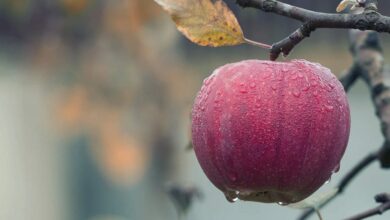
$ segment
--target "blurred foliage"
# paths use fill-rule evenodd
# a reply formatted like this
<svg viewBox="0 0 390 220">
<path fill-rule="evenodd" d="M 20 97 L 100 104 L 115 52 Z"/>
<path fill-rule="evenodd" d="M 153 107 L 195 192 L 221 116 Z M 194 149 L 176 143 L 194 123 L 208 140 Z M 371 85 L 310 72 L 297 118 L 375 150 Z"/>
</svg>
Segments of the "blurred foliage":
<svg viewBox="0 0 390 220">
<path fill-rule="evenodd" d="M 161 28 L 154 30 L 147 27 L 159 23 L 161 10 L 154 2 L 138 0 L 123 1 L 80 0 L 5 0 L 0 2 L 0 44 L 6 53 L 30 68 L 32 73 L 37 73 L 52 86 L 53 95 L 57 101 L 55 109 L 59 128 L 69 137 L 85 134 L 92 140 L 91 153 L 107 177 L 117 183 L 121 182 L 125 184 L 134 183 L 144 175 L 151 162 L 151 157 L 157 157 L 162 169 L 169 166 L 169 156 L 175 147 L 158 144 L 167 138 L 172 139 L 169 143 L 176 143 L 175 129 L 183 129 L 190 107 L 190 101 L 195 92 L 196 74 L 192 74 L 191 68 L 182 64 L 172 56 L 166 56 L 163 51 L 165 44 L 153 44 L 160 40 L 158 34 Z M 144 38 L 144 31 L 150 31 L 150 38 Z M 167 37 L 166 42 L 174 41 L 176 37 Z M 160 172 L 162 179 L 168 170 Z M 159 148 L 164 148 L 161 155 Z"/>
</svg>

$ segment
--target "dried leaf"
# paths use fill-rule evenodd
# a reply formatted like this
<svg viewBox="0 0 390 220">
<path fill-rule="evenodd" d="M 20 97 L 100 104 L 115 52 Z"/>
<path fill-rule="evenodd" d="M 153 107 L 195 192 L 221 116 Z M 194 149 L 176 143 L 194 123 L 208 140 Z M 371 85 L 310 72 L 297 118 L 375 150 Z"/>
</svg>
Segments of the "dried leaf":
<svg viewBox="0 0 390 220">
<path fill-rule="evenodd" d="M 338 12 L 344 11 L 347 7 L 356 5 L 357 3 L 357 1 L 355 0 L 342 0 L 337 7 L 336 10 Z"/>
<path fill-rule="evenodd" d="M 178 29 L 181 32 L 190 40 L 195 43 L 202 46 L 209 46 L 216 47 L 220 46 L 237 45 L 245 42 L 242 30 L 235 16 L 232 12 L 222 0 L 216 0 L 214 3 L 210 0 L 154 0 L 160 5 L 170 14 Z"/>
</svg>

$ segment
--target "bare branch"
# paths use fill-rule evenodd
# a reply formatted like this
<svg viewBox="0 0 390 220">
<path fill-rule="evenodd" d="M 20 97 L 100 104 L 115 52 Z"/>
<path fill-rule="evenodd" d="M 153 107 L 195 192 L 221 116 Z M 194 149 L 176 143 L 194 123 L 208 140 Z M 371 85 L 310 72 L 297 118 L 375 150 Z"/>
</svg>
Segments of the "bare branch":
<svg viewBox="0 0 390 220">
<path fill-rule="evenodd" d="M 384 70 L 384 60 L 381 47 L 377 33 L 369 31 L 367 32 L 361 32 L 355 31 L 350 35 L 353 42 L 351 49 L 352 53 L 354 56 L 354 62 L 360 74 L 370 89 L 372 98 L 376 112 L 381 124 L 381 128 L 385 141 L 379 153 L 379 159 L 383 168 L 390 168 L 390 80 L 390 73 Z"/>
<path fill-rule="evenodd" d="M 339 81 L 341 82 L 343 86 L 345 91 L 348 92 L 350 88 L 359 77 L 360 75 L 359 70 L 356 65 L 352 65 L 352 67 L 346 72 L 339 77 Z"/>
<path fill-rule="evenodd" d="M 284 55 L 288 55 L 295 46 L 301 42 L 304 38 L 309 37 L 311 32 L 318 28 L 337 28 L 348 29 L 371 30 L 378 32 L 386 32 L 390 33 L 390 17 L 384 16 L 377 12 L 377 0 L 368 0 L 361 6 L 365 7 L 364 13 L 356 14 L 347 14 L 323 13 L 309 10 L 294 6 L 274 0 L 237 0 L 237 4 L 243 7 L 250 7 L 259 9 L 266 12 L 270 12 L 301 21 L 303 25 L 289 36 L 286 38 L 274 44 L 270 52 L 270 59 L 275 60 L 281 53 Z"/>
<path fill-rule="evenodd" d="M 390 194 L 383 193 L 376 196 L 375 199 L 377 202 L 381 203 L 383 203 L 375 208 L 371 209 L 359 214 L 352 217 L 345 219 L 348 220 L 359 220 L 364 219 L 368 217 L 371 217 L 375 215 L 380 215 L 384 213 L 386 211 L 390 209 Z"/>
</svg>

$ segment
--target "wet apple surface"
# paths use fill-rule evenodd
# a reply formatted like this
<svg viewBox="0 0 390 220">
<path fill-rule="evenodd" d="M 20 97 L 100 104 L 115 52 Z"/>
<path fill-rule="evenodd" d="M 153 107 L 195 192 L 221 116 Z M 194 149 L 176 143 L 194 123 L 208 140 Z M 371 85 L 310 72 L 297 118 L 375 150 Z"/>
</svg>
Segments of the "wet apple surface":
<svg viewBox="0 0 390 220">
<path fill-rule="evenodd" d="M 192 134 L 194 149 L 198 160 L 203 170 L 212 183 L 224 193 L 229 201 L 242 200 L 285 204 L 297 202 L 309 196 L 328 180 L 334 172 L 337 172 L 348 142 L 350 126 L 350 115 L 348 101 L 342 85 L 328 69 L 318 64 L 302 60 L 294 60 L 287 62 L 278 62 L 255 60 L 247 60 L 241 62 L 228 64 L 219 68 L 205 80 L 202 87 L 195 100 L 192 112 Z"/>
</svg>

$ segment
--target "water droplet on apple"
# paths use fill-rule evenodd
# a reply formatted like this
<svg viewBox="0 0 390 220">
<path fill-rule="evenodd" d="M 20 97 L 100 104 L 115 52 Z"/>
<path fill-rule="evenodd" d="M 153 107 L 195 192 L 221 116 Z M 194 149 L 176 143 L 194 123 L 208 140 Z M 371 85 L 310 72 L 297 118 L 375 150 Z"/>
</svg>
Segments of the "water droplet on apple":
<svg viewBox="0 0 390 220">
<path fill-rule="evenodd" d="M 284 77 L 285 74 L 279 72 L 277 75 L 276 79 L 279 81 L 283 81 Z"/>
<path fill-rule="evenodd" d="M 256 86 L 257 85 L 253 82 L 251 83 L 250 84 L 250 88 L 255 88 Z"/>
<path fill-rule="evenodd" d="M 325 105 L 325 109 L 329 112 L 333 110 L 335 108 L 331 105 Z"/>
<path fill-rule="evenodd" d="M 299 77 L 298 76 L 295 72 L 292 72 L 292 76 L 290 78 L 291 80 L 295 80 Z"/>
<path fill-rule="evenodd" d="M 271 85 L 272 90 L 276 91 L 277 90 L 277 86 L 274 84 Z"/>
<path fill-rule="evenodd" d="M 265 69 L 263 73 L 262 71 L 262 77 L 265 79 L 269 78 L 271 75 L 271 71 L 273 71 L 269 68 L 267 69 Z"/>
<path fill-rule="evenodd" d="M 306 91 L 305 92 L 309 90 L 310 88 L 310 84 L 305 84 L 302 89 L 302 91 Z"/>
<path fill-rule="evenodd" d="M 233 173 L 229 173 L 228 176 L 231 181 L 234 182 L 237 180 L 237 176 Z"/>
<path fill-rule="evenodd" d="M 237 191 L 226 191 L 225 194 L 226 199 L 230 202 L 233 203 L 237 201 L 238 199 L 239 192 Z"/>
<path fill-rule="evenodd" d="M 296 98 L 300 97 L 301 93 L 299 90 L 294 90 L 292 94 L 296 97 L 298 97 Z"/>
<path fill-rule="evenodd" d="M 203 82 L 205 86 L 211 85 L 210 84 L 213 80 L 215 76 L 216 75 L 212 75 L 208 77 L 203 81 Z"/>
<path fill-rule="evenodd" d="M 290 203 L 281 202 L 277 202 L 277 204 L 281 206 L 285 206 L 289 204 Z"/>
<path fill-rule="evenodd" d="M 340 168 L 340 164 L 336 164 L 338 165 L 333 169 L 333 171 L 331 172 L 336 173 L 338 172 Z"/>
<path fill-rule="evenodd" d="M 331 180 L 331 177 L 329 177 L 329 179 L 323 184 L 329 184 Z"/>
<path fill-rule="evenodd" d="M 243 94 L 248 92 L 245 88 L 241 88 L 240 91 L 240 93 L 244 93 Z"/>
</svg>

